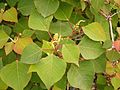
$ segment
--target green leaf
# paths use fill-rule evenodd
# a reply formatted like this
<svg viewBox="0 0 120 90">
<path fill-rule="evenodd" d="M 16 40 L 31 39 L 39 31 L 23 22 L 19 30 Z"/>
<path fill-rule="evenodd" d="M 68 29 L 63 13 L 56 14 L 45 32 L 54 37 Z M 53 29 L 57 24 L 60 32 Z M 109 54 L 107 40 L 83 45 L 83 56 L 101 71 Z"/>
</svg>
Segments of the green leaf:
<svg viewBox="0 0 120 90">
<path fill-rule="evenodd" d="M 41 58 L 42 56 L 42 52 L 40 47 L 34 43 L 30 44 L 24 48 L 21 56 L 21 62 L 25 63 L 26 64 L 34 64 L 38 62 Z"/>
<path fill-rule="evenodd" d="M 11 6 L 12 7 L 16 5 L 16 3 L 20 0 L 6 0 L 10 7 Z"/>
<path fill-rule="evenodd" d="M 23 89 L 28 83 L 31 77 L 31 74 L 27 74 L 27 73 L 29 66 L 24 64 L 17 61 L 14 62 L 3 67 L 0 71 L 0 76 L 3 81 L 9 86 L 16 90 L 23 90 Z"/>
<path fill-rule="evenodd" d="M 2 59 L 3 63 L 4 66 L 13 62 L 16 60 L 16 55 L 12 50 L 12 52 L 7 55 L 8 56 L 3 57 L 3 61 Z"/>
<path fill-rule="evenodd" d="M 116 61 L 120 59 L 120 53 L 114 50 L 111 50 L 106 52 L 106 57 L 107 57 L 109 61 Z"/>
<path fill-rule="evenodd" d="M 88 59 L 96 59 L 97 58 L 105 52 L 105 49 L 103 49 L 101 44 L 100 43 L 100 42 L 93 41 L 86 36 L 84 36 L 79 44 L 80 49 L 81 53 L 81 56 L 82 54 L 83 58 Z"/>
<path fill-rule="evenodd" d="M 68 22 L 63 22 L 57 21 L 59 22 L 52 23 L 50 27 L 50 32 L 54 34 L 57 33 L 60 35 L 64 36 L 68 36 L 72 34 L 72 28 L 71 30 L 70 26 Z"/>
<path fill-rule="evenodd" d="M 0 2 L 0 9 L 6 10 L 5 9 L 5 3 Z"/>
<path fill-rule="evenodd" d="M 31 15 L 30 14 L 32 11 L 33 9 L 34 11 L 35 7 L 33 0 L 19 0 L 18 5 L 18 10 L 25 16 Z"/>
<path fill-rule="evenodd" d="M 61 3 L 58 9 L 55 13 L 54 15 L 56 19 L 63 20 L 69 20 L 69 19 L 71 15 L 73 10 L 73 6 L 67 3 L 63 2 L 64 3 Z"/>
<path fill-rule="evenodd" d="M 7 86 L 8 87 L 1 79 L 0 77 L 0 89 L 3 90 L 7 90 Z M 0 56 L 0 70 L 3 66 L 2 59 Z"/>
<path fill-rule="evenodd" d="M 51 89 L 49 88 L 55 83 L 61 79 L 64 74 L 66 70 L 66 63 L 64 61 L 57 57 L 53 55 L 50 55 L 45 58 L 42 58 L 40 62 L 36 64 L 30 66 L 29 72 L 37 72 L 39 76 L 47 88 L 47 89 Z"/>
<path fill-rule="evenodd" d="M 4 45 L 5 45 L 9 38 L 9 36 L 2 30 L 0 30 L 0 49 L 2 49 Z"/>
<path fill-rule="evenodd" d="M 48 54 L 49 56 L 49 54 L 53 54 L 54 50 L 54 48 L 51 42 L 50 42 L 43 40 L 42 51 Z"/>
<path fill-rule="evenodd" d="M 68 63 L 73 63 L 77 65 L 78 66 L 79 66 L 78 62 L 79 62 L 80 51 L 78 46 L 74 44 L 64 44 L 62 48 L 63 59 Z"/>
<path fill-rule="evenodd" d="M 34 2 L 38 12 L 41 13 L 42 16 L 45 17 L 50 16 L 50 15 L 55 13 L 59 6 L 59 1 L 57 0 L 34 0 Z"/>
<path fill-rule="evenodd" d="M 67 78 L 66 74 L 62 77 L 61 81 L 60 79 L 57 83 L 56 82 L 52 89 L 53 90 L 66 90 L 67 80 Z"/>
<path fill-rule="evenodd" d="M 23 31 L 22 36 L 23 37 L 32 37 L 32 36 L 34 33 L 34 31 L 27 29 Z"/>
<path fill-rule="evenodd" d="M 80 0 L 60 0 L 63 2 L 69 3 L 70 4 L 74 6 L 74 7 L 79 6 L 80 6 Z"/>
<path fill-rule="evenodd" d="M 7 90 L 8 86 L 0 79 L 0 90 Z"/>
<path fill-rule="evenodd" d="M 102 27 L 98 22 L 94 22 L 84 27 L 82 27 L 83 30 L 86 35 L 90 38 L 95 41 L 105 41 L 106 40 L 106 36 L 105 32 Z"/>
<path fill-rule="evenodd" d="M 9 26 L 5 25 L 1 25 L 0 28 L 0 30 L 4 30 L 6 33 L 6 34 L 10 35 L 12 32 L 12 30 Z"/>
<path fill-rule="evenodd" d="M 91 61 L 83 61 L 82 63 L 81 61 L 78 68 L 77 66 L 72 64 L 67 74 L 67 77 L 69 82 L 71 86 L 78 88 L 82 90 L 91 90 L 92 88 L 91 89 L 94 78 L 94 69 L 93 65 Z"/>
<path fill-rule="evenodd" d="M 100 14 L 93 8 L 90 8 L 90 10 L 95 16 L 95 22 L 97 22 L 101 24 L 106 34 L 106 38 L 109 40 L 111 40 L 110 37 L 109 24 L 109 23 L 106 19 L 105 17 L 104 17 Z M 103 24 L 103 22 L 104 22 L 104 23 Z"/>
<path fill-rule="evenodd" d="M 91 0 L 91 6 L 97 11 L 101 11 L 99 10 L 103 7 L 104 3 L 104 0 Z"/>
<path fill-rule="evenodd" d="M 107 59 L 105 55 L 104 54 L 102 55 L 96 59 L 94 60 L 90 60 L 93 62 L 94 68 L 96 73 L 101 73 L 105 72 L 106 68 L 106 63 Z"/>
<path fill-rule="evenodd" d="M 18 22 L 19 23 L 16 23 L 13 29 L 14 32 L 18 33 L 22 33 L 25 29 L 29 29 L 28 24 L 28 19 L 25 17 L 21 17 Z"/>
<path fill-rule="evenodd" d="M 49 34 L 47 33 L 49 32 L 37 30 L 36 29 L 35 34 L 38 40 L 42 41 L 43 40 L 47 40 L 47 42 L 50 38 Z"/>
<path fill-rule="evenodd" d="M 29 22 L 28 20 L 29 23 L 28 24 L 30 28 L 37 30 L 45 31 L 49 31 L 50 24 L 52 20 L 53 16 L 50 16 L 45 18 L 40 14 L 36 11 L 32 12 L 29 18 Z"/>
<path fill-rule="evenodd" d="M 117 90 L 120 86 L 120 79 L 116 77 L 112 78 L 111 82 L 115 90 Z"/>
</svg>

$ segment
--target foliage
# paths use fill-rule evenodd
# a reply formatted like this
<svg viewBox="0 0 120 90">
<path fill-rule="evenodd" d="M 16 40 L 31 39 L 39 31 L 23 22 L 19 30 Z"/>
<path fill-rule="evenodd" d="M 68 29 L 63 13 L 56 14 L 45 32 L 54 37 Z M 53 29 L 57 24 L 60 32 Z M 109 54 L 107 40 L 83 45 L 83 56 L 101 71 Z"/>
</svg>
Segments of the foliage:
<svg viewBox="0 0 120 90">
<path fill-rule="evenodd" d="M 62 90 L 116 90 L 120 89 L 120 0 L 0 0 L 0 90 Z"/>
</svg>

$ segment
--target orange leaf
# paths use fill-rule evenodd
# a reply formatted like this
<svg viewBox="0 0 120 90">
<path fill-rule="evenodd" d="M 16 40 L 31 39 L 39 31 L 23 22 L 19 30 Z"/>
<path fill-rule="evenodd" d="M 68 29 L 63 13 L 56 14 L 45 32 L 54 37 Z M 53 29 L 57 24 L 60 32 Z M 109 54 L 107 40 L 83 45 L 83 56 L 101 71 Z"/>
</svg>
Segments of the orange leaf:
<svg viewBox="0 0 120 90">
<path fill-rule="evenodd" d="M 14 51 L 18 54 L 22 54 L 23 49 L 28 45 L 31 43 L 33 43 L 32 39 L 27 37 L 23 38 L 19 38 L 15 44 L 13 48 Z"/>
</svg>

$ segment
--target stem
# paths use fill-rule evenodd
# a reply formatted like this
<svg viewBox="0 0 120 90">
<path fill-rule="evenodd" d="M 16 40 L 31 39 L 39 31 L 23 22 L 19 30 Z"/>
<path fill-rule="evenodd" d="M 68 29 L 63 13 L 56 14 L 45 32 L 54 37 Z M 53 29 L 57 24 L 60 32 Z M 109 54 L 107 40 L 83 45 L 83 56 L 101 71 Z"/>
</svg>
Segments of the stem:
<svg viewBox="0 0 120 90">
<path fill-rule="evenodd" d="M 50 35 L 51 40 L 53 40 L 51 33 L 48 31 L 49 37 Z"/>
<path fill-rule="evenodd" d="M 120 13 L 120 11 L 117 12 L 111 15 L 111 17 L 115 16 L 115 15 Z"/>
<path fill-rule="evenodd" d="M 10 37 L 9 38 L 13 43 L 17 43 Z"/>
<path fill-rule="evenodd" d="M 114 42 L 114 36 L 112 26 L 112 22 L 110 17 L 108 20 L 109 21 L 110 31 L 112 42 Z"/>
<path fill-rule="evenodd" d="M 67 83 L 67 90 L 69 90 L 69 83 Z"/>
</svg>

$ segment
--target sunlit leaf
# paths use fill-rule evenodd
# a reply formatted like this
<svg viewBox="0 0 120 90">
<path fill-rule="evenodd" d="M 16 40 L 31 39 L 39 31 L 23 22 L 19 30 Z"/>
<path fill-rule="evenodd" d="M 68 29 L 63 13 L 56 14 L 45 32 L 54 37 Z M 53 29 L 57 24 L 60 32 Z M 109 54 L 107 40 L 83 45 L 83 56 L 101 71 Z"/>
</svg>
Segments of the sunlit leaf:
<svg viewBox="0 0 120 90">
<path fill-rule="evenodd" d="M 90 38 L 95 41 L 105 41 L 106 40 L 106 36 L 105 32 L 100 24 L 96 22 L 94 22 L 84 27 L 82 27 L 83 30 L 86 35 Z"/>
<path fill-rule="evenodd" d="M 1 69 L 0 74 L 1 79 L 9 86 L 15 89 L 16 90 L 23 90 L 23 89 L 28 83 L 31 77 L 31 76 L 30 72 L 29 74 L 27 73 L 29 66 L 24 64 L 17 61 L 16 61 L 12 63 L 7 65 L 3 68 Z"/>
<path fill-rule="evenodd" d="M 37 73 L 47 88 L 48 89 L 55 83 L 61 79 L 64 74 L 66 70 L 66 63 L 61 59 L 53 55 L 50 55 L 45 58 L 42 58 L 39 63 L 32 65 L 31 66 L 29 70 L 29 72 L 37 72 Z M 48 76 L 49 74 L 49 78 Z"/>
<path fill-rule="evenodd" d="M 105 49 L 103 49 L 101 44 L 99 42 L 93 41 L 86 36 L 84 36 L 79 44 L 81 55 L 84 57 L 82 58 L 89 59 L 95 59 L 101 55 L 105 52 Z"/>
<path fill-rule="evenodd" d="M 59 6 L 59 0 L 34 0 L 34 2 L 38 12 L 42 14 L 41 15 L 45 17 L 50 16 L 50 15 L 55 13 Z"/>
<path fill-rule="evenodd" d="M 42 56 L 42 52 L 40 47 L 34 43 L 27 45 L 23 50 L 21 57 L 21 62 L 28 64 L 34 64 L 38 62 L 41 58 Z"/>
<path fill-rule="evenodd" d="M 11 9 L 6 10 L 3 14 L 2 19 L 6 21 L 15 22 L 17 23 L 18 21 L 17 14 L 17 10 L 13 7 L 9 8 Z"/>
<path fill-rule="evenodd" d="M 19 54 L 22 54 L 24 48 L 28 45 L 34 42 L 32 40 L 30 37 L 26 37 L 24 38 L 19 38 L 16 42 L 13 48 L 14 51 Z"/>
<path fill-rule="evenodd" d="M 93 65 L 91 61 L 83 61 L 85 62 L 80 62 L 79 67 L 78 67 L 75 65 L 71 65 L 71 66 L 67 74 L 67 77 L 69 82 L 71 86 L 78 88 L 82 90 L 91 90 L 92 84 L 94 77 L 94 69 Z"/>
<path fill-rule="evenodd" d="M 32 12 L 32 13 L 29 18 L 29 23 L 28 24 L 30 28 L 37 30 L 45 31 L 49 31 L 50 24 L 52 20 L 53 16 L 50 16 L 45 18 L 40 14 L 36 11 Z"/>
<path fill-rule="evenodd" d="M 8 41 L 9 37 L 3 30 L 0 30 L 0 49 L 3 48 L 3 47 L 6 43 Z"/>
</svg>

